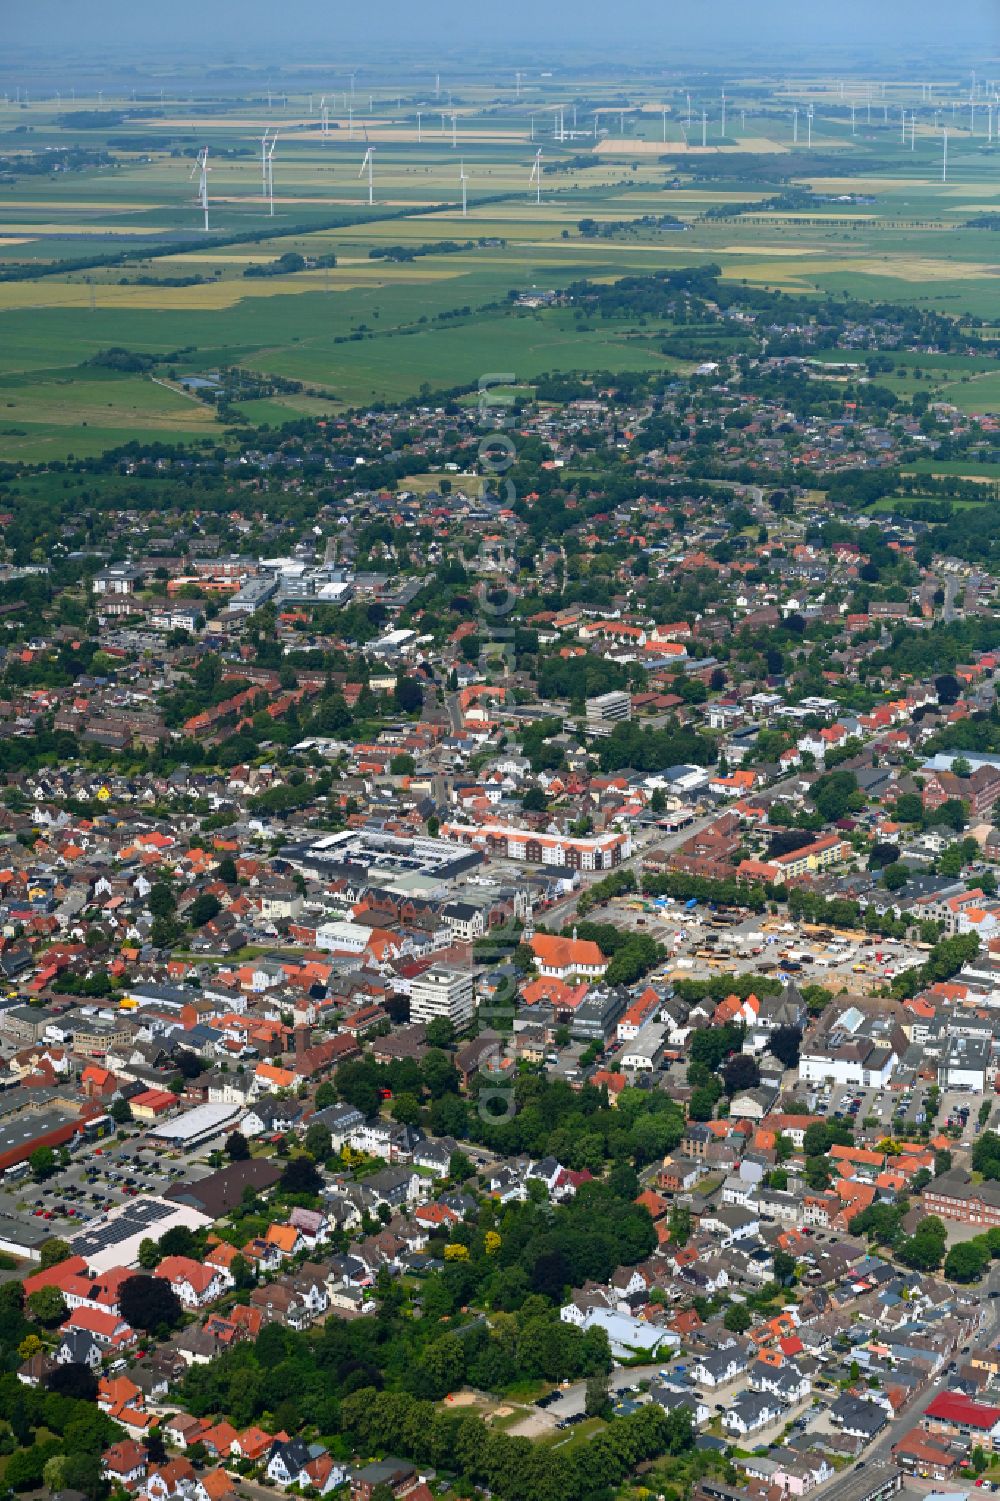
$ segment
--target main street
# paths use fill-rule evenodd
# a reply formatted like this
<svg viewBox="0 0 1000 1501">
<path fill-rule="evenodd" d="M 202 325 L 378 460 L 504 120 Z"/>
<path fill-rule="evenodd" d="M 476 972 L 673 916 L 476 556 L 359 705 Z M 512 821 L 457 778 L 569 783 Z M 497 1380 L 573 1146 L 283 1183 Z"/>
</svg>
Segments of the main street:
<svg viewBox="0 0 1000 1501">
<path fill-rule="evenodd" d="M 823 1501 L 839 1501 L 839 1497 L 854 1491 L 854 1483 L 858 1470 L 871 1470 L 872 1489 L 876 1486 L 879 1474 L 892 1470 L 892 1450 L 915 1429 L 919 1427 L 924 1411 L 934 1396 L 948 1386 L 948 1374 L 942 1373 L 926 1388 L 917 1394 L 853 1464 L 839 1474 L 822 1492 Z M 1000 1266 L 994 1265 L 982 1288 L 983 1299 L 987 1309 L 987 1323 L 974 1342 L 988 1348 L 992 1345 L 1000 1330 Z"/>
<path fill-rule="evenodd" d="M 854 1492 L 859 1472 L 865 1472 L 874 1491 L 881 1476 L 888 1476 L 895 1467 L 892 1458 L 892 1449 L 919 1426 L 926 1407 L 937 1393 L 948 1388 L 948 1376 L 944 1372 L 915 1396 L 849 1467 L 837 1475 L 821 1492 L 822 1501 L 837 1501 Z M 994 1265 L 982 1288 L 983 1301 L 988 1310 L 986 1326 L 972 1342 L 989 1348 L 1000 1333 L 1000 1265 Z M 586 1381 L 579 1381 L 563 1389 L 544 1411 L 555 1422 L 585 1413 Z M 612 1370 L 609 1384 L 612 1394 L 621 1394 L 643 1381 L 653 1381 L 670 1358 L 666 1354 L 660 1362 Z M 722 1401 L 731 1402 L 736 1388 L 731 1386 L 723 1392 Z M 704 1398 L 712 1406 L 712 1393 Z"/>
</svg>

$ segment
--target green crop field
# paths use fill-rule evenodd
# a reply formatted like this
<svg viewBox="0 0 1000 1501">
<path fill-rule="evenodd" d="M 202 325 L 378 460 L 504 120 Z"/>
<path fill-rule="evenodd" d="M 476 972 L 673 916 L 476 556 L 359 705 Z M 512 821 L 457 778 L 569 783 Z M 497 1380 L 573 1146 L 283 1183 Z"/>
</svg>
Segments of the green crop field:
<svg viewBox="0 0 1000 1501">
<path fill-rule="evenodd" d="M 462 386 L 497 368 L 530 382 L 546 371 L 682 369 L 657 343 L 671 329 L 638 321 L 594 326 L 564 307 L 518 308 L 510 295 L 558 292 L 577 279 L 606 280 L 678 267 L 718 265 L 724 278 L 796 293 L 829 292 L 934 309 L 993 324 L 997 314 L 997 235 L 969 222 L 1000 210 L 999 146 L 953 122 L 947 183 L 941 180 L 941 141 L 931 110 L 921 110 L 913 148 L 902 139 L 898 111 L 920 106 L 915 87 L 898 82 L 853 130 L 834 80 L 758 79 L 731 90 L 724 137 L 716 99 L 693 98 L 689 125 L 685 94 L 636 77 L 623 92 L 621 80 L 574 79 L 568 71 L 518 98 L 472 79 L 449 109 L 410 98 L 330 99 L 328 133 L 322 130 L 318 96 L 222 97 L 208 90 L 135 108 L 94 99 L 0 104 L 0 360 L 0 458 L 38 459 L 95 452 L 129 438 L 190 440 L 222 433 L 225 420 L 272 425 L 348 405 Z M 902 395 L 923 389 L 970 412 L 1000 413 L 1000 375 L 987 357 L 907 355 L 879 379 Z M 176 389 L 173 378 L 237 366 L 271 383 L 225 412 Z M 155 360 L 155 369 L 104 371 L 88 362 L 113 346 Z M 70 155 L 63 171 L 19 171 L 18 158 L 27 150 Z M 263 184 L 260 141 L 266 129 L 275 130 L 273 214 Z M 195 154 L 208 147 L 208 234 L 204 231 Z M 542 149 L 541 190 L 529 180 L 536 150 Z M 806 108 L 815 108 L 812 148 L 806 144 Z M 363 161 L 374 150 L 372 204 Z"/>
</svg>

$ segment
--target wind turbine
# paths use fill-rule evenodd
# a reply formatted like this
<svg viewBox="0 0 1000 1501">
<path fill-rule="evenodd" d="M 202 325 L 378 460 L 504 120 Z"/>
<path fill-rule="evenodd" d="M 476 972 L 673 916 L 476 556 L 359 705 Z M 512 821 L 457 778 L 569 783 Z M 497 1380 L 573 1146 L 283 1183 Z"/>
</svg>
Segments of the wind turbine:
<svg viewBox="0 0 1000 1501">
<path fill-rule="evenodd" d="M 726 94 L 723 88 L 721 96 L 722 115 L 721 116 L 721 133 L 724 137 L 726 134 L 727 106 Z"/>
<path fill-rule="evenodd" d="M 793 144 L 798 144 L 798 127 L 799 111 L 796 106 L 793 110 Z"/>
<path fill-rule="evenodd" d="M 367 169 L 368 181 L 368 197 L 369 205 L 373 205 L 374 201 L 373 193 L 374 179 L 374 147 L 369 144 L 359 174 L 359 178 L 363 177 Z"/>
<path fill-rule="evenodd" d="M 193 179 L 197 172 L 199 176 L 199 183 L 197 201 L 202 207 L 204 215 L 204 228 L 207 233 L 209 226 L 208 191 L 208 146 L 202 148 L 198 155 L 190 173 L 189 180 Z"/>
<path fill-rule="evenodd" d="M 812 138 L 814 114 L 814 106 L 810 104 L 807 110 L 807 149 L 812 149 Z"/>
<path fill-rule="evenodd" d="M 322 136 L 327 137 L 329 133 L 329 112 L 325 94 L 321 99 L 320 104 L 321 124 Z"/>
<path fill-rule="evenodd" d="M 464 159 L 460 164 L 460 172 L 459 179 L 461 184 L 462 194 L 462 214 L 463 218 L 467 218 L 467 186 L 468 178 L 464 168 Z"/>
<path fill-rule="evenodd" d="M 529 186 L 533 181 L 536 185 L 536 203 L 540 205 L 540 199 L 542 176 L 542 150 L 540 146 L 535 155 L 534 162 L 529 179 Z"/>
<path fill-rule="evenodd" d="M 451 115 L 452 137 L 452 148 L 457 149 L 457 114 L 453 111 Z"/>
<path fill-rule="evenodd" d="M 273 179 L 273 157 L 278 134 L 276 130 L 267 151 L 265 163 L 270 216 L 274 216 Z"/>
<path fill-rule="evenodd" d="M 422 144 L 422 111 L 418 110 L 416 113 L 417 125 L 417 143 Z"/>
<path fill-rule="evenodd" d="M 944 126 L 943 133 L 943 147 L 942 170 L 942 182 L 947 183 L 948 153 L 948 128 Z"/>
<path fill-rule="evenodd" d="M 266 201 L 268 194 L 268 162 L 267 149 L 269 141 L 269 127 L 266 127 L 263 135 L 260 139 L 261 151 L 262 186 L 262 198 Z"/>
</svg>

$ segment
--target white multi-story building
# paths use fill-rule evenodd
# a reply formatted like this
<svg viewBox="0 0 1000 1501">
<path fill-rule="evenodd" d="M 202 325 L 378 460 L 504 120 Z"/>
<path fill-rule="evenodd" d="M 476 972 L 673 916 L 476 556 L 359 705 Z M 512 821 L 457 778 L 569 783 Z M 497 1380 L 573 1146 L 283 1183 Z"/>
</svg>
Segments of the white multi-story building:
<svg viewBox="0 0 1000 1501">
<path fill-rule="evenodd" d="M 440 1017 L 451 1021 L 458 1030 L 471 1023 L 474 1011 L 473 977 L 471 972 L 442 966 L 434 966 L 412 981 L 410 995 L 410 1013 L 412 1022 L 426 1023 Z"/>
</svg>

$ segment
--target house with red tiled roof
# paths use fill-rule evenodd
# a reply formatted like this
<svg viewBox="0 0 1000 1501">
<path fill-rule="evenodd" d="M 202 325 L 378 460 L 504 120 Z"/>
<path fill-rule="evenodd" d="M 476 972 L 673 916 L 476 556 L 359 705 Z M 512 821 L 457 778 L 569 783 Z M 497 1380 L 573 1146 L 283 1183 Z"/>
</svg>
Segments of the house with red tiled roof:
<svg viewBox="0 0 1000 1501">
<path fill-rule="evenodd" d="M 105 1450 L 102 1461 L 102 1471 L 104 1478 L 123 1487 L 127 1490 L 135 1490 L 146 1477 L 148 1456 L 146 1446 L 132 1439 L 125 1439 Z"/>
<path fill-rule="evenodd" d="M 140 1407 L 144 1404 L 144 1398 L 140 1389 L 126 1376 L 105 1377 L 100 1380 L 98 1390 L 98 1406 L 107 1413 L 130 1404 Z"/>
<path fill-rule="evenodd" d="M 74 1278 L 80 1278 L 88 1272 L 88 1266 L 83 1257 L 77 1255 L 68 1257 L 63 1261 L 41 1271 L 34 1273 L 23 1279 L 24 1298 L 30 1297 L 32 1293 L 46 1287 L 56 1287 L 61 1290 L 64 1284 Z"/>
<path fill-rule="evenodd" d="M 590 991 L 588 982 L 581 982 L 574 985 L 555 978 L 539 977 L 522 984 L 520 995 L 525 1004 L 530 1005 L 549 1002 L 559 1011 L 573 1011 L 580 1005 Z"/>
<path fill-rule="evenodd" d="M 218 1268 L 184 1256 L 167 1256 L 158 1265 L 154 1274 L 169 1283 L 184 1307 L 191 1309 L 204 1307 L 218 1299 L 225 1291 L 230 1282 Z"/>
<path fill-rule="evenodd" d="M 626 1077 L 623 1073 L 604 1069 L 596 1071 L 591 1077 L 590 1082 L 597 1089 L 606 1088 L 608 1092 L 609 1104 L 613 1107 L 617 1107 L 618 1096 L 627 1084 Z"/>
<path fill-rule="evenodd" d="M 535 934 L 530 941 L 535 963 L 542 976 L 566 981 L 572 978 L 594 980 L 604 975 L 610 962 L 594 941 L 547 934 Z"/>
<path fill-rule="evenodd" d="M 258 1426 L 254 1425 L 241 1432 L 233 1442 L 231 1451 L 235 1457 L 249 1460 L 256 1462 L 264 1458 L 274 1441 L 274 1435 L 270 1434 Z"/>
<path fill-rule="evenodd" d="M 96 1307 L 81 1306 L 74 1309 L 60 1327 L 62 1331 L 79 1330 L 90 1334 L 97 1345 L 108 1351 L 126 1348 L 137 1340 L 136 1333 L 128 1323 L 119 1316 Z"/>
<path fill-rule="evenodd" d="M 174 1497 L 191 1494 L 197 1482 L 197 1475 L 191 1462 L 181 1457 L 149 1466 L 145 1489 L 150 1501 L 173 1501 Z"/>
<path fill-rule="evenodd" d="M 198 1437 L 198 1442 L 204 1445 L 210 1456 L 216 1458 L 228 1457 L 231 1453 L 233 1443 L 239 1439 L 238 1431 L 227 1421 L 223 1420 L 203 1430 Z"/>
<path fill-rule="evenodd" d="M 646 1189 L 635 1200 L 636 1205 L 646 1209 L 649 1213 L 651 1218 L 655 1221 L 670 1213 L 672 1207 L 671 1202 L 656 1193 L 650 1189 Z"/>
<path fill-rule="evenodd" d="M 447 1205 L 433 1203 L 420 1206 L 414 1211 L 413 1217 L 416 1223 L 429 1230 L 448 1229 L 454 1224 L 460 1222 L 461 1216 Z"/>
</svg>

